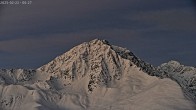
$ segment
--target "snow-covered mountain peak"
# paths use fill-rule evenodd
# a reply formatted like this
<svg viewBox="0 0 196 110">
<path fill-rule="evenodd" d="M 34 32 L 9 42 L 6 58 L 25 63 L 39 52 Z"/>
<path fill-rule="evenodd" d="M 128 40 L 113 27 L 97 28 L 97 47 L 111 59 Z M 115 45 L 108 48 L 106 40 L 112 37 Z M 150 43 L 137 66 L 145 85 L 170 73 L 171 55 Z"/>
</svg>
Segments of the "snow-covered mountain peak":
<svg viewBox="0 0 196 110">
<path fill-rule="evenodd" d="M 73 48 L 69 51 L 57 57 L 53 60 L 47 64 L 39 68 L 38 67 L 38 71 L 44 72 L 48 74 L 48 80 L 54 79 L 59 81 L 61 81 L 57 83 L 63 83 L 63 85 L 69 85 L 76 81 L 81 80 L 85 77 L 89 80 L 86 80 L 88 84 L 88 91 L 91 91 L 98 86 L 111 86 L 125 74 L 133 66 L 150 74 L 153 75 L 155 71 L 155 68 L 151 65 L 137 58 L 133 53 L 128 50 L 124 48 L 112 45 L 110 45 L 108 41 L 96 39 L 89 42 L 86 42 L 79 45 Z M 59 89 L 63 87 L 62 86 L 60 87 L 59 85 Z"/>
<path fill-rule="evenodd" d="M 196 94 L 195 90 L 195 76 L 189 67 L 185 67 L 177 62 L 173 61 L 161 65 L 160 67 L 156 68 L 138 58 L 130 51 L 125 48 L 120 47 L 109 44 L 109 42 L 105 40 L 96 39 L 89 42 L 85 42 L 71 49 L 67 52 L 57 57 L 47 64 L 42 66 L 36 70 L 12 69 L 0 69 L 0 109 L 5 110 L 25 110 L 27 109 L 36 110 L 101 110 L 105 109 L 112 110 L 140 110 L 144 109 L 148 110 L 157 109 L 164 109 L 171 110 L 180 109 L 195 110 L 195 104 L 187 99 L 184 95 L 179 85 L 175 82 L 169 79 L 170 78 L 177 81 L 188 94 L 195 99 Z M 156 78 L 155 75 L 164 79 Z M 165 78 L 164 78 L 166 74 L 167 78 Z M 183 71 L 185 71 L 185 75 Z"/>
<path fill-rule="evenodd" d="M 108 41 L 107 40 L 95 39 L 93 40 L 92 40 L 88 43 L 97 44 L 99 45 L 100 44 L 109 44 L 110 45 Z"/>
<path fill-rule="evenodd" d="M 159 76 L 166 77 L 170 78 L 176 81 L 182 88 L 185 92 L 185 94 L 195 101 L 196 101 L 196 68 L 189 66 L 185 66 L 181 64 L 177 61 L 173 61 L 173 60 L 166 63 L 165 63 L 157 67 L 157 68 L 159 71 Z"/>
<path fill-rule="evenodd" d="M 177 67 L 181 66 L 180 62 L 173 60 L 169 61 L 168 63 L 164 63 L 159 66 L 167 66 L 165 65 L 176 68 Z"/>
<path fill-rule="evenodd" d="M 180 62 L 173 60 L 172 60 L 168 62 L 168 64 L 173 66 L 177 66 L 181 65 Z"/>
<path fill-rule="evenodd" d="M 47 64 L 39 68 L 38 67 L 38 71 L 44 72 L 48 74 L 48 80 L 50 81 L 55 78 L 58 82 L 63 83 L 63 85 L 69 85 L 73 82 L 83 79 L 83 77 L 87 77 L 88 80 L 86 80 L 88 84 L 88 91 L 92 91 L 94 87 L 101 86 L 111 86 L 115 81 L 120 79 L 124 72 L 123 72 L 125 68 L 129 68 L 132 64 L 130 60 L 124 59 L 118 54 L 106 40 L 102 40 L 96 39 L 89 42 L 86 42 L 79 45 L 73 48 L 69 51 L 57 57 L 53 60 Z M 58 89 L 63 88 L 60 85 Z"/>
<path fill-rule="evenodd" d="M 65 66 L 70 66 L 68 65 L 63 65 L 66 63 L 73 63 L 77 60 L 80 59 L 81 62 L 84 61 L 90 60 L 88 59 L 91 58 L 96 57 L 103 58 L 103 54 L 102 56 L 101 54 L 107 53 L 111 47 L 110 46 L 108 42 L 104 40 L 96 39 L 93 40 L 89 42 L 85 42 L 79 45 L 74 47 L 67 52 L 57 57 L 53 60 L 47 64 L 39 68 L 38 69 L 38 70 L 45 71 L 49 71 L 51 70 L 47 70 L 43 68 L 47 68 L 49 65 L 51 69 L 54 66 L 62 67 Z"/>
</svg>

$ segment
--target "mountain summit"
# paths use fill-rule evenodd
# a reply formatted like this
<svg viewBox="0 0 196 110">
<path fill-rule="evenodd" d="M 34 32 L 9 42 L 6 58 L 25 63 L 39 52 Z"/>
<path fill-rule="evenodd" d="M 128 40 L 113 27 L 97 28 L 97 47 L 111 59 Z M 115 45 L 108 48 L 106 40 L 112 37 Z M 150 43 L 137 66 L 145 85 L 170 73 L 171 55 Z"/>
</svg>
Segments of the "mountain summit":
<svg viewBox="0 0 196 110">
<path fill-rule="evenodd" d="M 83 78 L 85 75 L 90 76 L 90 78 L 88 86 L 88 91 L 91 91 L 98 86 L 102 85 L 109 87 L 118 80 L 120 80 L 124 74 L 125 73 L 126 73 L 128 69 L 134 65 L 138 67 L 145 72 L 149 74 L 153 74 L 155 73 L 155 69 L 152 65 L 148 64 L 141 60 L 136 57 L 133 53 L 128 50 L 127 49 L 115 46 L 109 44 L 108 42 L 109 41 L 96 39 L 89 42 L 86 42 L 77 46 L 73 48 L 69 51 L 57 57 L 53 60 L 47 64 L 37 69 L 39 70 L 39 71 L 47 73 L 52 78 L 59 79 L 57 80 L 62 82 L 59 82 L 64 84 L 62 85 L 68 85 L 75 81 L 75 80 L 79 80 Z"/>
<path fill-rule="evenodd" d="M 0 109 L 5 110 L 24 110 L 28 109 L 33 110 L 100 110 L 106 109 L 111 110 L 155 110 L 159 109 L 176 110 L 195 110 L 195 103 L 191 100 L 185 97 L 181 88 L 176 82 L 169 79 L 169 76 L 174 73 L 170 71 L 169 72 L 171 65 L 164 64 L 157 68 L 143 61 L 137 57 L 127 49 L 112 45 L 106 40 L 95 39 L 89 42 L 83 43 L 73 48 L 67 52 L 55 58 L 55 59 L 35 70 L 11 69 L 10 70 L 4 69 L 0 69 L 0 86 L 1 98 Z M 194 94 L 189 91 L 194 89 L 183 89 L 188 90 L 190 94 L 194 96 Z M 177 77 L 172 77 L 172 79 L 179 78 Z M 195 87 L 193 83 L 191 87 Z M 186 85 L 181 87 L 187 87 Z"/>
</svg>

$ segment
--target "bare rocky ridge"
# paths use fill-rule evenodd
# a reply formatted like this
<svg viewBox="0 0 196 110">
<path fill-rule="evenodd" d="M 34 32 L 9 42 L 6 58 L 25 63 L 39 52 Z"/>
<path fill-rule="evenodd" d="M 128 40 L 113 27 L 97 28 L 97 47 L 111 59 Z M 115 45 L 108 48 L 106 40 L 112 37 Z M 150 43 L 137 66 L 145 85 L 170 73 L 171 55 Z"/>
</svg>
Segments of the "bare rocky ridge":
<svg viewBox="0 0 196 110">
<path fill-rule="evenodd" d="M 184 96 L 180 86 L 173 81 L 167 78 L 171 76 L 170 74 L 174 74 L 172 69 L 170 72 L 170 66 L 165 66 L 168 64 L 164 64 L 157 68 L 154 67 L 138 58 L 131 52 L 127 49 L 111 45 L 107 41 L 96 39 L 89 42 L 83 43 L 73 48 L 69 51 L 57 57 L 47 64 L 35 70 L 11 69 L 0 69 L 0 109 L 5 110 L 24 110 L 28 109 L 33 110 L 98 110 L 106 109 L 111 110 L 120 110 L 118 109 L 127 110 L 143 110 L 141 109 L 150 110 L 164 109 L 171 110 L 196 110 L 196 104 L 189 100 Z M 195 88 L 194 82 L 195 78 L 190 81 L 193 86 L 184 82 L 182 88 L 188 91 L 188 93 L 194 96 L 195 92 L 190 89 L 191 87 Z M 185 82 L 187 76 L 179 80 L 175 80 L 181 84 L 180 80 Z M 179 78 L 172 75 L 171 79 Z M 185 88 L 190 85 L 189 89 Z"/>
</svg>

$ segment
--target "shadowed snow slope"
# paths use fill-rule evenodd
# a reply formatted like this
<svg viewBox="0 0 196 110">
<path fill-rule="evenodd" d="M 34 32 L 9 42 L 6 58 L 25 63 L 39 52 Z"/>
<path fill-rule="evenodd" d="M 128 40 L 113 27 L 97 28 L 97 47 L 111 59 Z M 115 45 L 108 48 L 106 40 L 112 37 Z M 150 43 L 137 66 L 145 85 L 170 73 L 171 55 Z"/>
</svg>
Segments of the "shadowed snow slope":
<svg viewBox="0 0 196 110">
<path fill-rule="evenodd" d="M 73 48 L 69 51 L 57 57 L 46 65 L 44 65 L 36 70 L 10 69 L 1 69 L 0 72 L 0 109 L 3 110 L 72 110 L 195 110 L 196 106 L 194 102 L 186 98 L 183 93 L 180 86 L 175 82 L 167 78 L 162 79 L 158 78 L 158 70 L 151 65 L 139 59 L 127 49 L 111 45 L 107 41 L 95 39 L 95 40 L 81 44 Z"/>
</svg>

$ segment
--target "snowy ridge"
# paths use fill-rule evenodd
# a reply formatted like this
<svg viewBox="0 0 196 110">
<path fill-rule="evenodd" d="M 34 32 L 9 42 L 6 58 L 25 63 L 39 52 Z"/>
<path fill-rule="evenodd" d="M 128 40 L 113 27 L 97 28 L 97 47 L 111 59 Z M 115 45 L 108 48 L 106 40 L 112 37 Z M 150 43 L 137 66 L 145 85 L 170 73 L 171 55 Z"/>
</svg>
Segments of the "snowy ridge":
<svg viewBox="0 0 196 110">
<path fill-rule="evenodd" d="M 125 63 L 120 57 L 112 48 L 108 43 L 108 41 L 95 39 L 96 40 L 94 40 L 90 42 L 86 42 L 80 45 L 75 47 L 61 56 L 59 56 L 52 61 L 45 65 L 37 69 L 39 70 L 39 71 L 47 73 L 52 79 L 57 79 L 56 82 L 60 81 L 60 83 L 64 83 L 63 86 L 69 85 L 76 80 L 80 80 L 82 78 L 86 76 L 90 77 L 88 84 L 88 91 L 92 92 L 95 87 L 100 86 L 112 86 L 111 84 L 118 80 L 122 77 L 124 69 L 123 64 Z M 132 65 L 132 64 L 129 60 L 128 65 Z M 58 89 L 63 88 L 62 86 Z"/>
<path fill-rule="evenodd" d="M 30 70 L 24 69 L 0 69 L 0 84 L 4 84 L 8 85 L 13 84 L 21 84 L 25 82 L 30 81 L 35 74 L 36 72 L 36 70 L 32 70 L 28 69 Z"/>
<path fill-rule="evenodd" d="M 141 109 L 150 110 L 164 109 L 171 110 L 195 110 L 196 106 L 193 102 L 185 97 L 184 96 L 180 86 L 168 78 L 161 79 L 154 76 L 164 77 L 164 75 L 160 74 L 162 70 L 158 69 L 136 57 L 134 54 L 127 49 L 111 45 L 105 40 L 96 39 L 89 42 L 83 43 L 73 48 L 69 51 L 57 57 L 47 64 L 35 70 L 13 69 L 8 70 L 6 69 L 0 69 L 0 109 L 5 110 L 82 110 L 143 110 Z"/>
<path fill-rule="evenodd" d="M 157 74 L 156 75 L 157 71 L 155 67 L 152 67 L 154 66 L 150 64 L 145 62 L 142 60 L 138 58 L 131 52 L 125 48 L 120 47 L 116 46 L 112 45 L 114 46 L 112 46 L 115 52 L 123 58 L 126 59 L 130 60 L 132 62 L 143 71 L 148 74 L 152 76 L 158 75 Z"/>
<path fill-rule="evenodd" d="M 96 80 L 103 80 L 100 82 L 107 82 L 112 79 L 117 79 L 119 80 L 123 72 L 122 64 L 123 65 L 120 60 L 123 58 L 124 59 L 129 60 L 129 65 L 133 64 L 140 68 L 143 71 L 149 74 L 150 75 L 154 76 L 157 71 L 156 70 L 152 65 L 145 62 L 136 57 L 133 53 L 128 50 L 124 48 L 112 45 L 109 44 L 108 41 L 104 40 L 95 39 L 90 42 L 86 42 L 80 45 L 75 47 L 61 56 L 59 56 L 52 61 L 45 65 L 37 69 L 41 71 L 48 73 L 52 75 L 51 77 L 66 77 L 64 81 L 64 82 L 68 82 L 65 85 L 69 84 L 76 79 L 81 78 L 87 74 L 85 73 L 97 73 L 99 74 L 95 76 L 99 79 Z M 93 80 L 93 78 L 95 74 L 91 74 L 92 78 Z M 92 82 L 94 81 L 89 81 Z"/>
<path fill-rule="evenodd" d="M 170 61 L 170 62 L 162 64 L 162 65 L 157 68 L 160 72 L 160 76 L 165 76 L 170 78 L 174 80 L 182 87 L 186 94 L 187 95 L 196 102 L 196 68 L 188 66 L 181 65 L 179 62 L 175 61 Z"/>
</svg>

